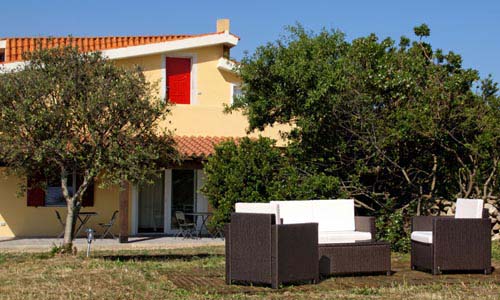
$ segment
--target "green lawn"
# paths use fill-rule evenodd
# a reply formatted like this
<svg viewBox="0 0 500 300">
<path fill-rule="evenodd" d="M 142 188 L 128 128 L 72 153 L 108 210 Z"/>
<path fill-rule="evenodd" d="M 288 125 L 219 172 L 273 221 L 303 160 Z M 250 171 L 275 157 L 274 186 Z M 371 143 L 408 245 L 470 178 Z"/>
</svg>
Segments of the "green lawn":
<svg viewBox="0 0 500 300">
<path fill-rule="evenodd" d="M 286 286 L 279 290 L 262 287 L 232 285 L 227 287 L 224 282 L 224 259 L 222 247 L 206 248 L 171 250 L 108 252 L 96 252 L 91 259 L 84 258 L 83 254 L 73 257 L 57 257 L 48 253 L 38 254 L 26 254 L 0 253 L 0 299 L 260 299 L 336 299 L 340 298 L 361 299 L 395 299 L 408 298 L 431 299 L 454 299 L 483 298 L 500 299 L 500 270 L 489 276 L 478 274 L 459 274 L 436 276 L 409 270 L 409 255 L 393 254 L 392 260 L 394 276 L 365 276 L 328 278 L 317 285 Z M 500 245 L 495 242 L 493 251 L 495 267 L 500 268 Z"/>
</svg>

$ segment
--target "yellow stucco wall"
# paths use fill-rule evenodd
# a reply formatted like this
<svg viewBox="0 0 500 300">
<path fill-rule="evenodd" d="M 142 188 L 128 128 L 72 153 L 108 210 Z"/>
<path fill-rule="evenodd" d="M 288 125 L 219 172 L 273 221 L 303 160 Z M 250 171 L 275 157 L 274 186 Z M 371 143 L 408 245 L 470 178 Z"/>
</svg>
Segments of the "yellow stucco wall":
<svg viewBox="0 0 500 300">
<path fill-rule="evenodd" d="M 165 76 L 164 61 L 166 56 L 192 56 L 194 62 L 192 75 L 196 76 L 194 99 L 192 94 L 190 105 L 177 105 L 172 108 L 172 113 L 163 125 L 175 130 L 175 134 L 196 136 L 200 135 L 209 136 L 246 136 L 247 120 L 241 113 L 223 114 L 223 105 L 230 103 L 232 84 L 240 80 L 232 73 L 217 68 L 218 61 L 222 56 L 222 46 L 215 46 L 192 49 L 182 52 L 168 53 L 160 55 L 152 55 L 121 60 L 116 60 L 117 64 L 127 66 L 140 65 L 149 81 L 161 84 L 165 82 Z M 66 207 L 27 207 L 26 195 L 18 195 L 20 179 L 13 176 L 5 176 L 4 170 L 0 168 L 0 237 L 55 236 L 61 232 L 61 228 L 56 218 L 54 210 L 58 210 L 64 219 L 66 215 Z M 95 188 L 95 206 L 82 211 L 94 211 L 99 214 L 87 224 L 94 229 L 99 229 L 97 223 L 109 221 L 113 211 L 118 210 L 119 188 L 102 189 Z M 285 127 L 274 127 L 261 135 L 278 138 L 278 131 Z M 129 196 L 129 224 L 132 224 L 132 211 L 131 196 Z M 118 232 L 118 222 L 115 222 L 114 232 Z M 254 137 L 260 133 L 252 133 Z"/>
<path fill-rule="evenodd" d="M 187 50 L 183 52 L 176 52 L 126 59 L 117 61 L 118 64 L 131 67 L 135 65 L 141 66 L 145 75 L 148 80 L 159 84 L 159 94 L 163 93 L 160 85 L 165 84 L 165 57 L 171 56 L 176 57 L 192 57 L 194 64 L 192 74 L 196 79 L 190 105 L 176 105 L 172 107 L 172 112 L 163 125 L 174 130 L 176 135 L 205 136 L 233 136 L 238 137 L 245 136 L 248 125 L 246 118 L 239 111 L 228 114 L 223 113 L 224 104 L 230 104 L 232 89 L 232 83 L 240 83 L 239 77 L 230 72 L 217 69 L 218 60 L 222 57 L 222 46 L 214 46 Z M 251 136 L 261 135 L 275 138 L 279 138 L 278 132 L 289 127 L 277 126 L 268 129 L 264 132 L 253 132 Z"/>
<path fill-rule="evenodd" d="M 66 216 L 66 207 L 28 207 L 25 193 L 19 194 L 21 184 L 23 179 L 10 175 L 5 175 L 5 168 L 0 168 L 0 224 L 5 223 L 0 228 L 0 237 L 31 237 L 35 236 L 40 237 L 53 237 L 58 235 L 62 230 L 61 226 L 56 218 L 55 210 L 59 211 L 64 221 Z M 91 228 L 95 230 L 101 230 L 97 223 L 107 223 L 110 219 L 113 212 L 118 209 L 118 202 L 119 188 L 114 188 L 102 189 L 95 187 L 95 203 L 93 207 L 83 208 L 82 211 L 89 211 L 96 212 L 99 214 L 91 218 L 87 224 Z M 114 233 L 118 233 L 118 221 L 113 228 Z"/>
</svg>

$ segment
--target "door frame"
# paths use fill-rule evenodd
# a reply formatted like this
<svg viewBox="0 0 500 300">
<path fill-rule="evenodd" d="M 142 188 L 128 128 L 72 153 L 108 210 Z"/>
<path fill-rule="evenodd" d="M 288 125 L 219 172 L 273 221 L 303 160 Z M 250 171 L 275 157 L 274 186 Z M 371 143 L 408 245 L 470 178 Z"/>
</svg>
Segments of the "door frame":
<svg viewBox="0 0 500 300">
<path fill-rule="evenodd" d="M 164 227 L 166 234 L 174 234 L 178 233 L 179 229 L 172 229 L 171 226 L 172 217 L 171 213 L 172 205 L 172 169 L 167 169 L 165 177 L 166 181 L 165 182 L 165 219 L 164 217 L 165 223 Z M 194 197 L 193 202 L 193 211 L 198 211 L 198 174 L 197 169 L 186 169 L 188 170 L 192 170 L 194 178 L 193 179 L 193 192 Z M 166 180 L 168 176 L 168 181 Z M 198 223 L 198 220 L 195 221 Z"/>
<path fill-rule="evenodd" d="M 173 234 L 178 233 L 178 229 L 171 229 L 172 189 L 172 169 L 165 169 L 161 171 L 164 172 L 164 233 L 144 233 L 144 235 Z M 132 185 L 132 210 L 131 231 L 131 235 L 138 235 L 139 203 L 139 189 L 137 184 Z M 203 177 L 200 173 L 201 169 L 189 169 L 193 171 L 194 177 L 194 207 L 196 211 L 203 206 L 204 211 L 209 207 L 204 207 L 209 204 L 201 203 L 204 197 L 200 197 L 198 190 L 202 183 Z M 197 219 L 197 228 L 201 225 Z"/>
<path fill-rule="evenodd" d="M 130 231 L 131 235 L 138 235 L 139 215 L 139 187 L 137 184 L 133 184 L 132 187 L 131 211 L 131 219 L 130 226 L 131 224 Z M 164 203 L 164 233 L 141 233 L 141 235 L 155 235 L 164 234 L 166 230 L 165 226 L 166 226 L 167 207 L 166 206 L 167 202 L 166 201 L 168 181 L 167 180 L 168 173 L 167 172 L 168 169 L 164 170 L 159 171 L 164 173 L 164 193 L 163 197 Z M 170 174 L 171 177 L 171 171 Z"/>
<path fill-rule="evenodd" d="M 193 53 L 167 53 L 162 54 L 161 59 L 162 63 L 161 68 L 162 75 L 161 80 L 160 94 L 163 101 L 166 101 L 166 90 L 167 78 L 166 61 L 167 57 L 178 58 L 189 58 L 191 61 L 190 84 L 190 104 L 175 104 L 180 106 L 187 105 L 192 105 L 198 103 L 197 98 L 198 93 L 197 92 L 197 54 Z"/>
</svg>

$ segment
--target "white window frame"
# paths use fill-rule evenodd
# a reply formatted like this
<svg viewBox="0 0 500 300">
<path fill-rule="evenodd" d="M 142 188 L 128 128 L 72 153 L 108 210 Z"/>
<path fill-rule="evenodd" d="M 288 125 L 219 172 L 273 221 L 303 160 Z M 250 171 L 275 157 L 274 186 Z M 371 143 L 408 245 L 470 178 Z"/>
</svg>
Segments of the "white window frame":
<svg viewBox="0 0 500 300">
<path fill-rule="evenodd" d="M 230 95 L 229 104 L 231 104 L 231 106 L 234 102 L 234 91 L 235 87 L 239 87 L 241 91 L 241 83 L 231 83 L 230 86 Z"/>
</svg>

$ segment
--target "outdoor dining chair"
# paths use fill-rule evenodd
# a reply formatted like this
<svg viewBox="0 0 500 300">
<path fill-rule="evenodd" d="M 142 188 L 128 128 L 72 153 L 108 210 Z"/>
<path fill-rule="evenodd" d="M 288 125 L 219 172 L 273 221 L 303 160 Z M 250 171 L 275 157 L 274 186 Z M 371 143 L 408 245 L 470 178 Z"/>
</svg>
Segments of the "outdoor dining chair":
<svg viewBox="0 0 500 300">
<path fill-rule="evenodd" d="M 102 235 L 101 234 L 101 239 L 103 239 L 108 235 L 110 235 L 114 240 L 115 238 L 115 237 L 111 231 L 111 229 L 115 222 L 117 215 L 119 211 L 117 210 L 115 211 L 114 211 L 110 220 L 108 223 L 99 223 L 99 227 L 100 225 L 102 227 L 104 231 Z"/>
<path fill-rule="evenodd" d="M 61 216 L 57 210 L 55 210 L 56 217 L 62 228 L 62 230 L 60 234 L 59 233 L 58 238 L 60 238 L 64 236 L 65 230 L 65 223 L 62 219 Z"/>
<path fill-rule="evenodd" d="M 183 211 L 176 211 L 175 214 L 179 228 L 179 231 L 175 237 L 183 236 L 183 238 L 191 237 L 192 238 L 193 237 L 193 233 L 196 229 L 196 224 L 192 222 L 187 222 L 186 219 L 185 215 Z"/>
</svg>

